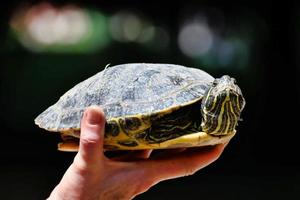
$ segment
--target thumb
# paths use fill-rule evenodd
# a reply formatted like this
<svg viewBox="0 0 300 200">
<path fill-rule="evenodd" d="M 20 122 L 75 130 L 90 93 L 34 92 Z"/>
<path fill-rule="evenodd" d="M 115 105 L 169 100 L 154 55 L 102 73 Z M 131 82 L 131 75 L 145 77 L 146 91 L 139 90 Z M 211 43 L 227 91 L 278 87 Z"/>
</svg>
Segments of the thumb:
<svg viewBox="0 0 300 200">
<path fill-rule="evenodd" d="M 88 108 L 87 108 L 83 116 L 81 123 L 81 131 L 80 138 L 79 151 L 74 160 L 81 163 L 76 164 L 79 164 L 86 167 L 91 166 L 98 163 L 104 158 L 103 150 L 103 146 L 105 121 L 105 116 L 102 110 L 99 107 L 93 106 Z"/>
</svg>

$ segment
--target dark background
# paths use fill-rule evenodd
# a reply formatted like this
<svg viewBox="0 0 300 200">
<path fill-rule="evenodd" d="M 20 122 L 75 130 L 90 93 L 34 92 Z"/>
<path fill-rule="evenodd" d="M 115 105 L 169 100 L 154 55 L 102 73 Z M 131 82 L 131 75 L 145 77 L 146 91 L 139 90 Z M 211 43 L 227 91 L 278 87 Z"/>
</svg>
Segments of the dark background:
<svg viewBox="0 0 300 200">
<path fill-rule="evenodd" d="M 58 136 L 38 128 L 33 122 L 35 117 L 58 99 L 61 95 L 75 84 L 102 70 L 107 63 L 116 64 L 135 62 L 172 63 L 204 69 L 216 78 L 226 73 L 236 78 L 242 90 L 247 102 L 237 134 L 218 161 L 192 176 L 163 182 L 155 186 L 136 199 L 299 199 L 300 184 L 299 137 L 299 101 L 300 85 L 299 81 L 300 69 L 299 57 L 300 19 L 298 4 L 289 2 L 251 1 L 247 2 L 219 1 L 187 1 L 169 3 L 160 1 L 156 2 L 122 1 L 122 3 L 115 1 L 52 1 L 52 5 L 59 8 L 71 4 L 81 7 L 100 11 L 108 17 L 124 9 L 150 21 L 153 25 L 163 27 L 169 35 L 169 43 L 164 47 L 156 46 L 155 40 L 146 47 L 135 42 L 123 42 L 112 40 L 103 48 L 84 53 L 64 52 L 54 49 L 45 49 L 39 52 L 33 51 L 20 43 L 10 24 L 11 18 L 24 3 L 13 1 L 9 3 L 1 3 L 0 22 L 0 85 L 1 148 L 0 155 L 0 199 L 45 199 L 59 181 L 74 157 L 74 153 L 64 153 L 56 151 L 56 145 L 59 140 Z M 208 25 L 219 38 L 231 38 L 240 41 L 235 49 L 231 60 L 224 63 L 218 62 L 219 54 L 213 53 L 195 57 L 189 57 L 180 50 L 177 39 L 183 24 L 200 13 L 207 21 Z M 215 43 L 215 51 L 228 52 Z M 30 1 L 24 5 L 30 6 L 38 5 L 38 1 Z"/>
</svg>

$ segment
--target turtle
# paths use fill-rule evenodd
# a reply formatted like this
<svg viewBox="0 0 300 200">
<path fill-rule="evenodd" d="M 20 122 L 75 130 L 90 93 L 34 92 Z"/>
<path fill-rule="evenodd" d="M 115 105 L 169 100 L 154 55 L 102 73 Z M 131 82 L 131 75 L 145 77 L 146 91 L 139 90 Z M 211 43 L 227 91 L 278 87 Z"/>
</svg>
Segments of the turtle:
<svg viewBox="0 0 300 200">
<path fill-rule="evenodd" d="M 219 78 L 214 78 L 202 69 L 173 64 L 145 63 L 130 63 L 108 67 L 76 85 L 60 97 L 58 101 L 36 117 L 35 122 L 39 127 L 49 131 L 61 133 L 63 143 L 58 144 L 58 149 L 64 151 L 77 151 L 80 137 L 80 122 L 86 108 L 93 105 L 100 106 L 106 115 L 104 142 L 104 150 L 125 150 L 158 149 L 204 146 L 228 142 L 236 133 L 236 128 L 246 101 L 235 79 L 227 75 L 223 75 Z"/>
</svg>

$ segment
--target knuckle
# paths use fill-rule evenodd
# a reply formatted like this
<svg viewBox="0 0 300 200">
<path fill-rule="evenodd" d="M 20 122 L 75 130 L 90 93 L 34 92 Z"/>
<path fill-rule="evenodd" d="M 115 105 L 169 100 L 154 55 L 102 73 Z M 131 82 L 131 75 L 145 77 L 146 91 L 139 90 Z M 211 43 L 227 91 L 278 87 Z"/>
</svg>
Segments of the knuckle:
<svg viewBox="0 0 300 200">
<path fill-rule="evenodd" d="M 84 137 L 83 137 L 79 139 L 81 140 L 79 141 L 83 144 L 81 145 L 88 146 L 93 146 L 97 145 L 98 141 L 97 140 Z"/>
<path fill-rule="evenodd" d="M 71 166 L 72 166 L 72 167 L 75 172 L 76 173 L 82 175 L 83 175 L 87 174 L 88 170 L 88 167 L 86 163 L 82 161 L 82 160 L 79 156 L 75 156 L 74 160 Z"/>
</svg>

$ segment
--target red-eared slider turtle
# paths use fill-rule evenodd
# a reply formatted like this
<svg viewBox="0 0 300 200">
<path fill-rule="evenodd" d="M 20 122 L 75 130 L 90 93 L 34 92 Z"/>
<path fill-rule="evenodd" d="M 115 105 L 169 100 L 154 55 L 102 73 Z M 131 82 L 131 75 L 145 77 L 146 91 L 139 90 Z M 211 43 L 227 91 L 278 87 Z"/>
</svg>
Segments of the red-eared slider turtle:
<svg viewBox="0 0 300 200">
<path fill-rule="evenodd" d="M 88 107 L 94 105 L 100 106 L 106 115 L 105 140 L 105 148 L 125 150 L 132 149 L 156 149 L 212 145 L 225 142 L 234 136 L 237 123 L 245 104 L 243 96 L 234 79 L 226 75 L 216 79 L 199 69 L 170 64 L 155 64 L 137 63 L 135 64 L 126 64 L 109 67 L 75 86 L 64 94 L 57 102 L 42 113 L 34 120 L 37 125 L 47 130 L 61 133 L 65 142 L 59 145 L 59 150 L 73 150 L 68 144 L 73 144 L 80 136 L 80 123 L 84 110 Z"/>
</svg>

